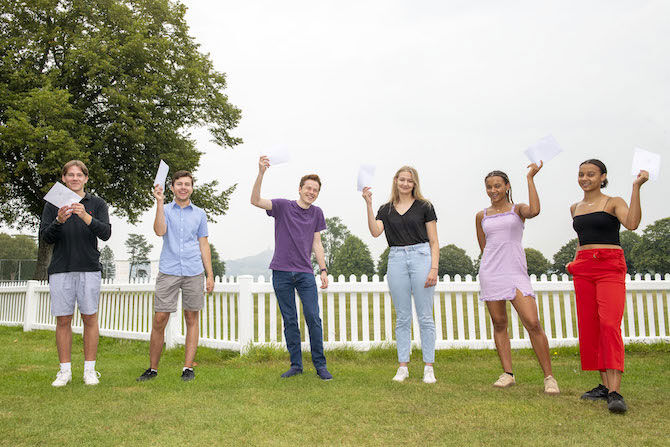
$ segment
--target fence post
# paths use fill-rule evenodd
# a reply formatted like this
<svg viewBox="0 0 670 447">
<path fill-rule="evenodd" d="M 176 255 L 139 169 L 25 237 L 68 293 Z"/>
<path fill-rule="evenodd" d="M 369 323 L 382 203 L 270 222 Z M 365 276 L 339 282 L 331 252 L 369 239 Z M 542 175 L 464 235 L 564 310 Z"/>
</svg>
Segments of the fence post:
<svg viewBox="0 0 670 447">
<path fill-rule="evenodd" d="M 39 281 L 33 280 L 27 280 L 26 291 L 24 306 L 24 321 L 23 328 L 24 332 L 31 331 L 35 323 L 37 311 L 38 299 L 36 288 L 39 284 Z"/>
<path fill-rule="evenodd" d="M 165 340 L 166 349 L 171 349 L 177 347 L 178 344 L 177 339 L 181 332 L 182 307 L 182 292 L 180 288 L 177 303 L 177 309 L 175 312 L 171 313 L 166 327 Z"/>
<path fill-rule="evenodd" d="M 241 355 L 247 352 L 252 345 L 253 339 L 253 327 L 254 323 L 253 316 L 253 297 L 251 289 L 253 281 L 253 276 L 249 275 L 240 275 L 237 279 L 239 287 L 239 295 L 238 312 L 239 318 L 238 323 L 238 327 L 240 350 Z"/>
</svg>

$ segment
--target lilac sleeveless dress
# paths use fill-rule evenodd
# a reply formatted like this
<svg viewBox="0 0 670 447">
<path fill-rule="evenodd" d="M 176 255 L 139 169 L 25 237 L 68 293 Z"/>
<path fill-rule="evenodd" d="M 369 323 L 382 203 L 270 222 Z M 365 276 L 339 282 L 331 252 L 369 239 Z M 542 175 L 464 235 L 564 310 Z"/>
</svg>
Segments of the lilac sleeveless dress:
<svg viewBox="0 0 670 447">
<path fill-rule="evenodd" d="M 526 257 L 521 243 L 523 235 L 524 223 L 515 211 L 515 204 L 509 212 L 486 216 L 486 208 L 481 224 L 486 237 L 486 244 L 482 255 L 479 272 L 480 292 L 480 300 L 484 301 L 503 300 L 511 300 L 515 298 L 517 288 L 521 291 L 524 296 L 531 296 L 535 298 L 527 271 Z"/>
</svg>

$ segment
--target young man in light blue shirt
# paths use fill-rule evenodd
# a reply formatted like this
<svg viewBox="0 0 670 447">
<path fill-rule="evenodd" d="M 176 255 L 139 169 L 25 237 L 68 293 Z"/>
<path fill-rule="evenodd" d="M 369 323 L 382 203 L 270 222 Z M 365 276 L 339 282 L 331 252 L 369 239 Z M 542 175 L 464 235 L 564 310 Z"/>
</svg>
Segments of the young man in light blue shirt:
<svg viewBox="0 0 670 447">
<path fill-rule="evenodd" d="M 143 381 L 155 378 L 163 347 L 165 329 L 171 313 L 177 311 L 177 302 L 180 288 L 182 293 L 182 307 L 187 328 L 185 340 L 185 361 L 181 378 L 186 382 L 194 379 L 193 361 L 196 353 L 199 335 L 199 312 L 204 304 L 204 288 L 208 293 L 213 290 L 214 284 L 210 247 L 208 241 L 207 217 L 204 211 L 191 203 L 190 198 L 193 191 L 193 176 L 187 171 L 178 171 L 173 175 L 171 189 L 174 195 L 174 201 L 164 206 L 163 186 L 155 186 L 153 193 L 157 203 L 156 215 L 154 225 L 156 235 L 163 237 L 163 245 L 159 263 L 159 273 L 157 277 L 154 307 L 155 312 L 153 320 L 150 342 L 150 367 L 136 380 Z"/>
</svg>

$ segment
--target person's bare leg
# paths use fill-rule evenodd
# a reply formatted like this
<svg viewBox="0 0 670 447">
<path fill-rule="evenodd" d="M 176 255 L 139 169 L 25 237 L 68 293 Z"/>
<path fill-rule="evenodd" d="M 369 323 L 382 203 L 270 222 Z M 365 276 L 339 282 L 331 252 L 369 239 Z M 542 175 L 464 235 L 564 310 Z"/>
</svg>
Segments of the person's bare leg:
<svg viewBox="0 0 670 447">
<path fill-rule="evenodd" d="M 512 373 L 511 349 L 508 331 L 508 324 L 506 308 L 506 301 L 501 300 L 499 301 L 487 301 L 486 304 L 493 323 L 494 339 L 496 347 L 504 372 Z"/>
<path fill-rule="evenodd" d="M 169 319 L 170 313 L 168 312 L 156 312 L 153 317 L 152 328 L 150 339 L 150 368 L 157 370 L 162 352 L 164 340 L 164 332 Z"/>
<path fill-rule="evenodd" d="M 530 337 L 531 344 L 534 350 L 545 377 L 552 375 L 551 361 L 547 337 L 539 321 L 537 307 L 535 301 L 532 297 L 524 296 L 517 288 L 517 294 L 512 303 L 516 310 L 520 318 Z"/>
<path fill-rule="evenodd" d="M 84 357 L 85 361 L 95 361 L 96 359 L 99 340 L 99 329 L 97 313 L 96 314 L 86 315 L 81 315 L 84 327 L 83 330 Z"/>
<path fill-rule="evenodd" d="M 622 377 L 622 372 L 614 369 L 607 369 L 605 374 L 607 381 L 605 385 L 609 390 L 609 392 L 615 392 L 620 393 L 620 388 Z"/>
<path fill-rule="evenodd" d="M 184 310 L 184 316 L 187 327 L 185 341 L 185 360 L 184 367 L 188 368 L 192 368 L 197 349 L 199 337 L 199 311 L 192 311 Z"/>
<path fill-rule="evenodd" d="M 602 383 L 605 387 L 609 389 L 609 383 L 608 376 L 606 371 L 599 371 L 601 378 Z"/>
<path fill-rule="evenodd" d="M 72 315 L 65 316 L 56 316 L 56 341 L 59 359 L 59 363 L 67 363 L 71 362 L 72 331 L 71 327 Z"/>
</svg>

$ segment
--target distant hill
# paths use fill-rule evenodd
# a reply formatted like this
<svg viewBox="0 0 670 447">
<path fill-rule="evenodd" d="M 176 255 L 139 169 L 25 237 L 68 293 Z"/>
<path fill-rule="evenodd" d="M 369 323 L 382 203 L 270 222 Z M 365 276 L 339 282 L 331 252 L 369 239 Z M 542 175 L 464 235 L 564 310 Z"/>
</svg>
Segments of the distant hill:
<svg viewBox="0 0 670 447">
<path fill-rule="evenodd" d="M 255 278 L 262 274 L 268 282 L 271 280 L 271 270 L 267 269 L 270 263 L 274 252 L 271 248 L 255 255 L 233 260 L 225 260 L 226 276 L 251 275 Z"/>
</svg>

